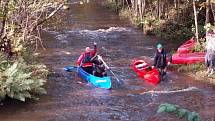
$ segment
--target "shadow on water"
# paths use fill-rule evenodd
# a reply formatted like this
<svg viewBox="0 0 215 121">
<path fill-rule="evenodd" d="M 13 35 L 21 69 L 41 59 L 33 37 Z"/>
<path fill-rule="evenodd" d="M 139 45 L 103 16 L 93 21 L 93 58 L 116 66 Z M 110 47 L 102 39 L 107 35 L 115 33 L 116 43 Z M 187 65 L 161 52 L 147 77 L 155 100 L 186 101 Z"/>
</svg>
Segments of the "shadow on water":
<svg viewBox="0 0 215 121">
<path fill-rule="evenodd" d="M 168 79 L 156 86 L 150 84 L 137 77 L 131 68 L 130 64 L 133 58 L 144 58 L 150 60 L 153 56 L 154 46 L 158 41 L 152 38 L 144 36 L 141 31 L 131 26 L 127 20 L 119 18 L 115 13 L 104 8 L 97 2 L 82 5 L 76 4 L 71 4 L 71 8 L 67 11 L 61 13 L 51 20 L 54 23 L 49 23 L 46 28 L 42 31 L 42 36 L 46 50 L 42 49 L 38 51 L 40 61 L 45 63 L 51 70 L 48 81 L 47 88 L 48 94 L 44 96 L 38 101 L 27 101 L 27 103 L 23 103 L 15 101 L 8 101 L 4 102 L 0 109 L 0 121 L 83 121 L 87 120 L 100 121 L 118 120 L 125 121 L 174 121 L 178 120 L 174 116 L 157 114 L 156 111 L 159 105 L 166 102 L 180 105 L 182 107 L 187 108 L 193 111 L 199 112 L 203 120 L 215 121 L 215 111 L 213 110 L 215 106 L 215 87 L 204 83 L 197 82 L 188 76 L 175 72 L 168 72 Z M 110 90 L 106 90 L 95 88 L 83 80 L 74 72 L 69 73 L 63 71 L 63 67 L 70 65 L 74 65 L 77 58 L 85 46 L 91 46 L 94 41 L 98 43 L 98 52 L 110 66 L 112 69 L 124 83 L 122 86 L 115 86 Z M 112 77 L 114 85 L 117 81 Z M 170 43 L 167 47 L 173 47 Z"/>
</svg>

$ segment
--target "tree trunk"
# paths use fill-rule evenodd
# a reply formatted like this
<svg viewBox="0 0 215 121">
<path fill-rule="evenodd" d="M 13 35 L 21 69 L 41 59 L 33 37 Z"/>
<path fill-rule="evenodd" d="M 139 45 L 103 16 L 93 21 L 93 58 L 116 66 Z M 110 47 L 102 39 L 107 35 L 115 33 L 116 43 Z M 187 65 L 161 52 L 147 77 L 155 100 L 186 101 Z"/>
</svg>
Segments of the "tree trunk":
<svg viewBox="0 0 215 121">
<path fill-rule="evenodd" d="M 211 9 L 213 17 L 213 24 L 215 21 L 215 17 L 214 13 L 215 11 L 214 10 L 213 3 L 211 3 Z"/>
<path fill-rule="evenodd" d="M 9 0 L 7 0 L 5 3 L 3 10 L 3 15 L 2 19 L 3 17 L 2 23 L 2 27 L 0 31 L 0 39 L 2 39 L 5 35 L 4 36 L 5 32 L 5 26 L 7 17 L 8 9 Z"/>
<path fill-rule="evenodd" d="M 197 17 L 197 13 L 196 9 L 195 0 L 193 0 L 193 7 L 195 20 L 195 36 L 198 43 L 199 43 L 198 34 L 198 26 Z"/>
<path fill-rule="evenodd" d="M 142 22 L 144 22 L 144 19 L 146 6 L 146 0 L 143 0 L 142 5 L 142 15 L 143 13 L 142 18 Z M 142 29 L 143 29 L 144 32 L 144 24 L 146 23 L 143 23 Z"/>
<path fill-rule="evenodd" d="M 207 1 L 206 12 L 206 16 L 205 25 L 208 23 L 212 24 L 213 26 L 214 22 L 214 18 L 211 6 L 211 0 L 207 0 L 206 3 Z"/>
<path fill-rule="evenodd" d="M 139 9 L 138 7 L 139 12 L 139 16 L 142 23 L 143 17 L 142 4 L 142 0 L 138 0 L 138 5 Z"/>
<path fill-rule="evenodd" d="M 122 0 L 122 7 L 125 8 L 125 0 Z"/>
<path fill-rule="evenodd" d="M 117 13 L 118 11 L 118 0 L 115 0 L 115 9 Z"/>
<path fill-rule="evenodd" d="M 135 14 L 137 18 L 139 14 L 138 11 L 138 0 L 135 0 Z"/>
<path fill-rule="evenodd" d="M 131 0 L 126 0 L 126 3 L 130 9 L 132 7 L 132 3 Z"/>
<path fill-rule="evenodd" d="M 179 0 L 175 0 L 175 5 L 177 16 L 177 21 L 179 21 Z"/>
<path fill-rule="evenodd" d="M 157 18 L 159 18 L 160 14 L 160 0 L 158 0 L 157 3 Z"/>
<path fill-rule="evenodd" d="M 167 12 L 166 17 L 168 20 L 169 18 L 169 14 L 168 16 L 169 10 L 169 3 L 167 1 L 167 5 L 166 12 L 167 10 L 166 14 Z"/>
</svg>

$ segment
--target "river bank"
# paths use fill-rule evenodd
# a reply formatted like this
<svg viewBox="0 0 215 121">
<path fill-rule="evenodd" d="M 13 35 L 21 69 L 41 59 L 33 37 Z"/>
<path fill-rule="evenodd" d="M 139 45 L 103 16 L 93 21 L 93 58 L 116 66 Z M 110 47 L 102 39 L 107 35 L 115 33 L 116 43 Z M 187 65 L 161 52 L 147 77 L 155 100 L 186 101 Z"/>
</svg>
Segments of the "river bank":
<svg viewBox="0 0 215 121">
<path fill-rule="evenodd" d="M 170 70 L 175 70 L 181 73 L 182 73 L 186 74 L 191 77 L 198 81 L 206 83 L 209 83 L 215 85 L 215 76 L 214 74 L 209 76 L 208 77 L 207 70 L 207 69 L 204 64 L 191 64 L 187 65 L 172 65 L 170 66 Z"/>
</svg>

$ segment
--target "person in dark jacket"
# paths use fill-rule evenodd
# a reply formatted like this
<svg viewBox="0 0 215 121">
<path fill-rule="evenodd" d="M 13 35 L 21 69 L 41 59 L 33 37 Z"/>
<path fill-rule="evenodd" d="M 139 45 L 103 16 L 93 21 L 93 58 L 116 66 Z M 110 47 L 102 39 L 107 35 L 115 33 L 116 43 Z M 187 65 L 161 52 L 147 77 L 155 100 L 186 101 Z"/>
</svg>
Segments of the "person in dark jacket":
<svg viewBox="0 0 215 121">
<path fill-rule="evenodd" d="M 154 63 L 152 67 L 153 69 L 154 67 L 158 68 L 159 71 L 161 76 L 164 76 L 166 74 L 167 64 L 166 57 L 167 59 L 166 55 L 167 56 L 165 51 L 162 45 L 160 43 L 159 45 L 158 43 L 157 48 L 154 58 Z"/>
<path fill-rule="evenodd" d="M 94 68 L 93 75 L 98 77 L 102 77 L 107 76 L 106 69 L 106 68 L 102 61 L 97 57 L 93 60 Z"/>
<path fill-rule="evenodd" d="M 86 47 L 84 52 L 81 54 L 76 63 L 77 63 L 78 66 L 82 66 L 85 71 L 91 74 L 93 73 L 93 62 L 92 62 L 95 55 L 96 55 L 97 49 L 97 45 L 94 41 L 94 49 L 92 50 L 91 51 L 90 47 Z"/>
</svg>

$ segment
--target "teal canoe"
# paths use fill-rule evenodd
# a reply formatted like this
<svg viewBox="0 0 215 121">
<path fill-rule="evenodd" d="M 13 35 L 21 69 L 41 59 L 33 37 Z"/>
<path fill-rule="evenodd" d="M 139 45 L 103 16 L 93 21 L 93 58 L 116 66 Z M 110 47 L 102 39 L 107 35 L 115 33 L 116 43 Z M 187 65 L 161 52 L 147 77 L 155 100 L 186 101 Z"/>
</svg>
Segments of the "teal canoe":
<svg viewBox="0 0 215 121">
<path fill-rule="evenodd" d="M 96 87 L 100 88 L 109 89 L 111 88 L 111 81 L 110 77 L 97 77 L 88 73 L 85 71 L 84 71 L 82 67 L 78 67 L 77 70 L 77 71 L 82 77 L 84 79 L 91 83 Z"/>
<path fill-rule="evenodd" d="M 85 80 L 89 82 L 94 85 L 94 86 L 99 88 L 110 89 L 112 84 L 111 85 L 111 81 L 110 77 L 106 76 L 108 77 L 98 77 L 90 74 L 85 71 L 84 71 L 82 67 L 78 67 L 68 66 L 64 68 L 65 71 L 69 71 L 69 72 L 75 69 L 76 71 L 77 69 L 78 74 Z"/>
</svg>

